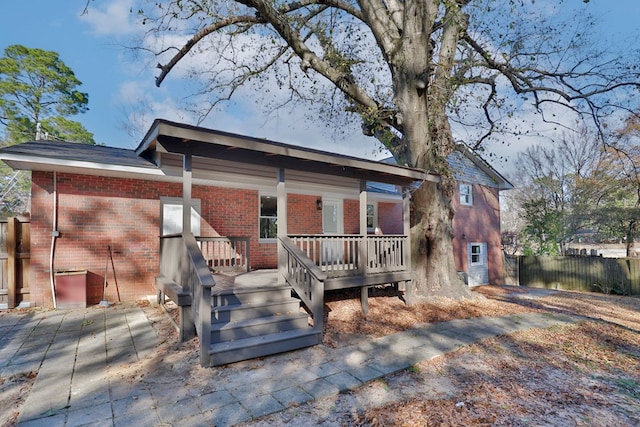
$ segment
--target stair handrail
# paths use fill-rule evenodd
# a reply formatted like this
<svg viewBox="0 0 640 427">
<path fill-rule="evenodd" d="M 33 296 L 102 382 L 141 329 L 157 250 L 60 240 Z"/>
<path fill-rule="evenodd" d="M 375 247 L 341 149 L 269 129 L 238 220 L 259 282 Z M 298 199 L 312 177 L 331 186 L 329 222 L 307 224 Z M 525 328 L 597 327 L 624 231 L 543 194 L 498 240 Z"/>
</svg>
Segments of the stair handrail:
<svg viewBox="0 0 640 427">
<path fill-rule="evenodd" d="M 322 334 L 324 327 L 324 285 L 327 275 L 310 259 L 306 255 L 295 243 L 290 237 L 279 237 L 280 243 L 285 250 L 286 256 L 286 267 L 283 273 L 285 281 L 291 286 L 309 310 L 313 320 L 313 330 Z"/>
<path fill-rule="evenodd" d="M 200 362 L 201 366 L 206 367 L 210 366 L 211 358 L 210 354 L 211 334 L 211 312 L 212 306 L 211 289 L 215 286 L 216 282 L 192 233 L 183 233 L 182 237 L 184 242 L 188 261 L 186 264 L 186 283 L 190 286 L 193 303 L 192 302 L 193 317 L 199 341 L 200 353 Z"/>
</svg>

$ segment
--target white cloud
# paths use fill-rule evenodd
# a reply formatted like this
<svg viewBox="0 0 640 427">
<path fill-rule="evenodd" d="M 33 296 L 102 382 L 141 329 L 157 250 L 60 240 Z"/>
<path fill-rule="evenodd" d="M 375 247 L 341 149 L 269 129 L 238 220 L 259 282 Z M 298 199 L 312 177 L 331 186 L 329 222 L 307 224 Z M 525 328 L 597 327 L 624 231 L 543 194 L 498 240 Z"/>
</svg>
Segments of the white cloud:
<svg viewBox="0 0 640 427">
<path fill-rule="evenodd" d="M 137 30 L 137 27 L 133 21 L 131 11 L 133 0 L 113 0 L 104 2 L 90 3 L 99 5 L 98 7 L 88 6 L 86 13 L 81 16 L 81 20 L 88 24 L 91 28 L 92 32 L 99 35 L 120 36 L 130 34 Z"/>
</svg>

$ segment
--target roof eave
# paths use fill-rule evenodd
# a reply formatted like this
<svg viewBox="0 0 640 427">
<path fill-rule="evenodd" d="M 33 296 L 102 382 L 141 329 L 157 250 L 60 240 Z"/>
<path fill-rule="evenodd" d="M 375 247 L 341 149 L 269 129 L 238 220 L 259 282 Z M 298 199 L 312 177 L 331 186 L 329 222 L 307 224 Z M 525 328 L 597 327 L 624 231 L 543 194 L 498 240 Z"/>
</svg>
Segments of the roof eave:
<svg viewBox="0 0 640 427">
<path fill-rule="evenodd" d="M 14 170 L 49 171 L 86 171 L 90 170 L 96 172 L 101 171 L 105 171 L 115 175 L 121 174 L 134 175 L 143 175 L 160 177 L 165 175 L 161 169 L 157 168 L 149 168 L 123 165 L 117 165 L 93 162 L 70 160 L 55 159 L 36 156 L 30 156 L 4 153 L 0 156 L 0 160 L 2 160 Z"/>
<path fill-rule="evenodd" d="M 462 153 L 478 167 L 484 172 L 492 178 L 497 184 L 499 190 L 509 190 L 514 188 L 512 184 L 501 174 L 494 168 L 477 154 L 473 152 L 470 147 L 463 143 L 456 144 Z"/>
<path fill-rule="evenodd" d="M 179 149 L 163 144 L 162 140 L 178 141 L 185 144 L 185 151 L 188 143 L 196 143 L 211 144 L 231 149 L 239 149 L 262 153 L 268 156 L 280 156 L 308 162 L 324 163 L 337 166 L 370 171 L 379 175 L 384 182 L 389 182 L 385 177 L 395 177 L 408 183 L 416 181 L 426 181 L 439 182 L 440 177 L 421 170 L 343 155 L 333 154 L 317 150 L 250 137 L 160 120 L 156 120 L 136 151 L 139 154 L 149 150 L 164 150 L 172 152 L 179 152 Z"/>
</svg>

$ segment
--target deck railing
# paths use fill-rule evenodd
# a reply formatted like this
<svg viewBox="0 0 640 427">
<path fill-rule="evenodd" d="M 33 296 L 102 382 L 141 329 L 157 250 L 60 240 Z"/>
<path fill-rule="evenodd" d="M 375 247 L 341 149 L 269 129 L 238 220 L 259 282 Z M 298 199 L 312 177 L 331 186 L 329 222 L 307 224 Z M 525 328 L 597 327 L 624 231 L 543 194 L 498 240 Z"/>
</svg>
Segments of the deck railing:
<svg viewBox="0 0 640 427">
<path fill-rule="evenodd" d="M 286 282 L 291 286 L 309 310 L 313 320 L 313 329 L 318 332 L 322 333 L 323 329 L 324 313 L 323 309 L 324 301 L 324 281 L 327 275 L 317 267 L 296 245 L 293 240 L 288 237 L 280 238 L 280 242 L 285 251 L 286 257 L 284 274 Z"/>
<path fill-rule="evenodd" d="M 407 259 L 408 251 L 408 237 L 403 235 L 289 235 L 295 244 L 310 260 L 330 277 L 364 275 L 374 273 L 395 272 L 406 271 L 408 267 Z"/>
<path fill-rule="evenodd" d="M 161 240 L 161 247 L 160 268 L 161 274 L 183 287 L 189 289 L 192 296 L 191 316 L 200 344 L 200 362 L 202 366 L 210 366 L 211 316 L 211 288 L 215 285 L 215 281 L 193 234 L 189 233 L 184 235 L 178 235 L 164 236 Z"/>
<path fill-rule="evenodd" d="M 195 237 L 198 243 L 209 268 L 213 270 L 228 271 L 243 271 L 248 272 L 250 267 L 250 237 L 222 236 L 217 237 Z"/>
</svg>

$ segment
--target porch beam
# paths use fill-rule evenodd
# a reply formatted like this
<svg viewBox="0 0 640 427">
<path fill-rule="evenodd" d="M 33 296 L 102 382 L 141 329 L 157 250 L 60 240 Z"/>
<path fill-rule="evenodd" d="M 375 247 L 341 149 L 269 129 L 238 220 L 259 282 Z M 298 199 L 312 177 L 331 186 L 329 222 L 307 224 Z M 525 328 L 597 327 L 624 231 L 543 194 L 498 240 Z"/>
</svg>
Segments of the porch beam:
<svg viewBox="0 0 640 427">
<path fill-rule="evenodd" d="M 278 276 L 278 284 L 284 284 L 286 275 L 286 249 L 280 244 L 281 239 L 286 238 L 288 233 L 287 216 L 287 197 L 285 180 L 285 169 L 280 167 L 278 171 L 276 192 L 277 198 L 277 232 L 278 242 L 277 246 Z"/>
</svg>

